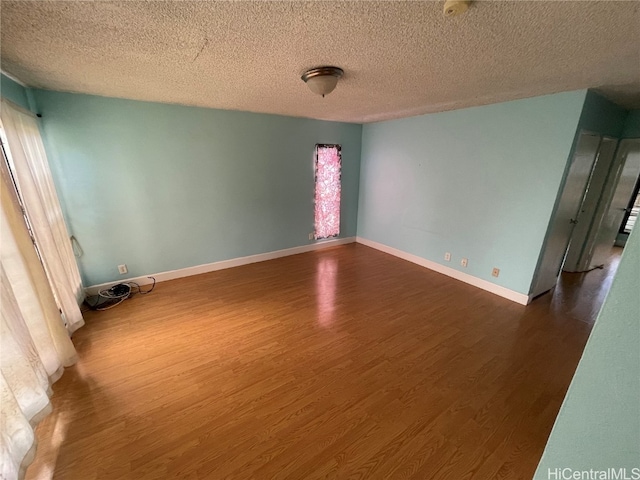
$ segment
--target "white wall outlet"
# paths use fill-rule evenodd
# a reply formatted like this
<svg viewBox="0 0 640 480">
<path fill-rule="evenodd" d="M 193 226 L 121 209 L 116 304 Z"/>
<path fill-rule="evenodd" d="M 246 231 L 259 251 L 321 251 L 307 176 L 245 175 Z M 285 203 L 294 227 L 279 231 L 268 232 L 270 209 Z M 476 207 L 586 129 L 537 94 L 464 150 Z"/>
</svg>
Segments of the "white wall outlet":
<svg viewBox="0 0 640 480">
<path fill-rule="evenodd" d="M 466 258 L 462 258 L 460 263 L 462 267 L 465 267 L 466 268 L 468 264 L 468 259 Z"/>
<path fill-rule="evenodd" d="M 492 276 L 495 277 L 499 277 L 500 269 L 494 267 L 492 270 Z"/>
<path fill-rule="evenodd" d="M 120 274 L 124 274 L 128 273 L 128 270 L 126 264 L 121 264 L 123 265 L 118 265 L 118 270 Z"/>
<path fill-rule="evenodd" d="M 447 261 L 451 261 L 451 254 L 450 252 L 446 252 L 444 255 L 444 260 Z"/>
<path fill-rule="evenodd" d="M 314 234 L 312 231 L 308 236 L 309 240 L 313 240 L 314 238 Z"/>
</svg>

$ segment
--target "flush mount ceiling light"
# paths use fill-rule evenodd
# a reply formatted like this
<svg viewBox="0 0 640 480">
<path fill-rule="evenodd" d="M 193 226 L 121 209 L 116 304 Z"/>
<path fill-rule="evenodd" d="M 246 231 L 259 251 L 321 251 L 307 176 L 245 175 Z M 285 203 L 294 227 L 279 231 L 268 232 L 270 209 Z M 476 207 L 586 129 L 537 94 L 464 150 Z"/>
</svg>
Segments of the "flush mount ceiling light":
<svg viewBox="0 0 640 480">
<path fill-rule="evenodd" d="M 308 70 L 300 77 L 307 85 L 311 91 L 324 97 L 333 91 L 337 85 L 338 79 L 342 77 L 345 72 L 340 68 L 332 66 L 323 66 Z"/>
<path fill-rule="evenodd" d="M 465 13 L 468 9 L 472 1 L 460 0 L 447 0 L 444 5 L 443 12 L 445 16 L 450 17 L 459 15 Z"/>
</svg>

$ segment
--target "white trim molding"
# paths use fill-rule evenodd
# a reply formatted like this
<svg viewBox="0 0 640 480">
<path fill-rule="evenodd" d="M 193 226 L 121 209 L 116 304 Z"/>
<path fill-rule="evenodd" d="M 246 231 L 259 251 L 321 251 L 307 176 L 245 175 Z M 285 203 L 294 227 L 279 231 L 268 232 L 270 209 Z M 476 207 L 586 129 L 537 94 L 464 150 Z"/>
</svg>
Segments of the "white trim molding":
<svg viewBox="0 0 640 480">
<path fill-rule="evenodd" d="M 150 285 L 153 281 L 148 277 L 154 277 L 157 282 L 161 282 L 215 271 L 274 259 L 308 252 L 345 244 L 354 243 L 357 237 L 347 237 L 335 239 L 319 241 L 315 243 L 291 248 L 227 260 L 169 271 L 104 283 L 87 287 L 85 291 L 87 295 L 96 295 L 99 291 L 120 283 L 134 282 L 140 285 Z"/>
<path fill-rule="evenodd" d="M 365 238 L 357 236 L 356 242 L 416 264 L 489 292 L 522 305 L 527 305 L 531 300 L 529 296 L 471 275 L 423 258 Z"/>
</svg>

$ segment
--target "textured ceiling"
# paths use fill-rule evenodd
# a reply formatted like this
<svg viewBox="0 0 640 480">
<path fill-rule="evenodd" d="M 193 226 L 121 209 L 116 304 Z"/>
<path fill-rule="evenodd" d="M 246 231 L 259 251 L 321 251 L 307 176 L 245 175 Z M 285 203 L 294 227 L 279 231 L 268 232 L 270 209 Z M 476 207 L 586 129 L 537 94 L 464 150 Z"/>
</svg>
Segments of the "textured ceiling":
<svg viewBox="0 0 640 480">
<path fill-rule="evenodd" d="M 629 108 L 640 108 L 640 1 L 475 1 L 467 14 L 450 19 L 442 15 L 443 2 L 351 1 L 344 2 L 262 1 L 228 2 L 186 1 L 154 2 L 10 1 L 2 0 L 1 58 L 3 70 L 34 87 L 143 100 L 363 123 L 583 88 L 595 88 L 614 101 Z M 346 71 L 335 92 L 323 99 L 311 93 L 299 77 L 308 68 L 325 64 L 340 66 Z"/>
</svg>

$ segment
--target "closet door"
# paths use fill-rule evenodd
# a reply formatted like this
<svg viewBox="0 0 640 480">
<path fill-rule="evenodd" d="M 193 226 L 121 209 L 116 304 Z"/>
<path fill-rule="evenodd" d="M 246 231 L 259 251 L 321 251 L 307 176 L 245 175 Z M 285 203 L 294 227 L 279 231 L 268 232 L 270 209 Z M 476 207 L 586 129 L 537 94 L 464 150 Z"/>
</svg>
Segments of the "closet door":
<svg viewBox="0 0 640 480">
<path fill-rule="evenodd" d="M 575 228 L 572 235 L 563 270 L 569 272 L 578 272 L 586 269 L 584 257 L 589 245 L 593 244 L 599 228 L 602 223 L 604 212 L 599 208 L 614 160 L 614 154 L 619 140 L 609 137 L 603 137 L 597 152 L 596 159 L 589 178 L 582 203 L 580 207 Z"/>
</svg>

